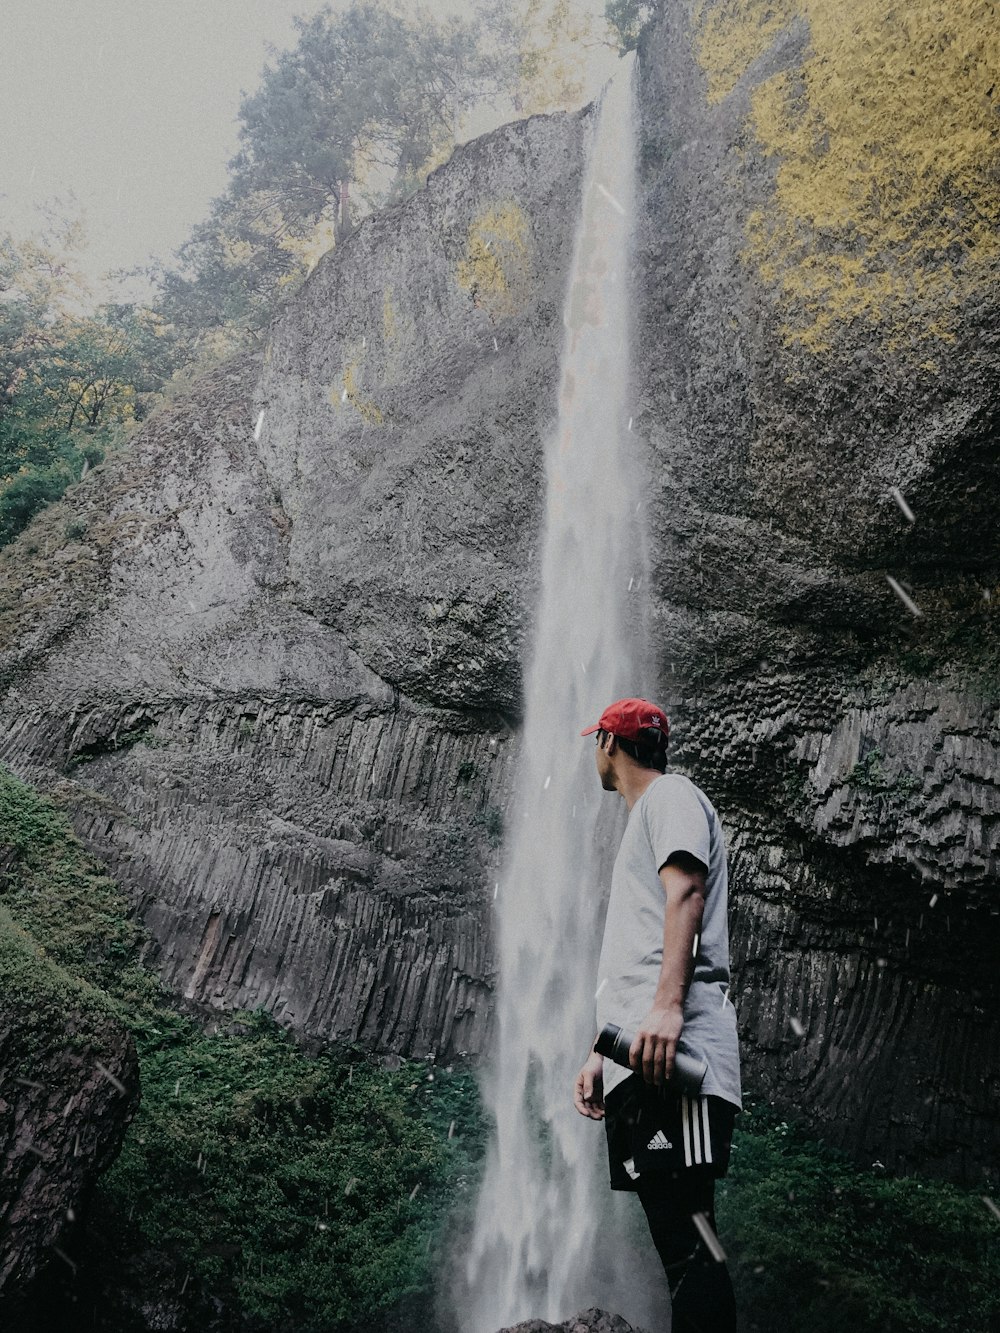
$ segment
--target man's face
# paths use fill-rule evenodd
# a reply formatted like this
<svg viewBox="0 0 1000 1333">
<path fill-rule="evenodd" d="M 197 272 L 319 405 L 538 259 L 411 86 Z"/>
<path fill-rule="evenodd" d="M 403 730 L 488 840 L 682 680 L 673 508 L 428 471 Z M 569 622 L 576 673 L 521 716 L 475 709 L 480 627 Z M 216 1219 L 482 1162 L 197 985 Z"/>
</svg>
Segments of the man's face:
<svg viewBox="0 0 1000 1333">
<path fill-rule="evenodd" d="M 609 750 L 614 746 L 614 739 L 611 733 L 597 732 L 596 767 L 603 789 L 607 791 L 615 791 L 614 771 L 611 757 Z"/>
</svg>

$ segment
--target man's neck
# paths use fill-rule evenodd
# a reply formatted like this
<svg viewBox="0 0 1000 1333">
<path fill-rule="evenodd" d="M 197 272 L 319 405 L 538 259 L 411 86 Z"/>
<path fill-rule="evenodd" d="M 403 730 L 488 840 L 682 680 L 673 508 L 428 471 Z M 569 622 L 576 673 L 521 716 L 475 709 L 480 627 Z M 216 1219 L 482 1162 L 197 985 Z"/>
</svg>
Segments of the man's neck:
<svg viewBox="0 0 1000 1333">
<path fill-rule="evenodd" d="M 636 803 L 651 784 L 662 775 L 659 771 L 635 765 L 617 774 L 617 789 L 623 797 L 630 813 Z"/>
</svg>

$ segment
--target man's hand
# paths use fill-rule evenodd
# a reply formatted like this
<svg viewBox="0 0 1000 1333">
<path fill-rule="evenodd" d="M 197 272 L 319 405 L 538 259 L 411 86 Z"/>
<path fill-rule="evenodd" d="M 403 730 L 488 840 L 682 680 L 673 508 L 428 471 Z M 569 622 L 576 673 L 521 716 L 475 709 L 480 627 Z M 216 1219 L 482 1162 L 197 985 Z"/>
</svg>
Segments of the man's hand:
<svg viewBox="0 0 1000 1333">
<path fill-rule="evenodd" d="M 593 1051 L 575 1079 L 574 1104 L 580 1115 L 599 1121 L 604 1118 L 603 1083 L 603 1057 Z"/>
<path fill-rule="evenodd" d="M 646 1084 L 661 1086 L 672 1074 L 678 1040 L 683 1028 L 683 1014 L 681 1006 L 659 1006 L 655 1005 L 640 1025 L 629 1052 L 630 1065 L 634 1072 L 640 1072 Z"/>
</svg>

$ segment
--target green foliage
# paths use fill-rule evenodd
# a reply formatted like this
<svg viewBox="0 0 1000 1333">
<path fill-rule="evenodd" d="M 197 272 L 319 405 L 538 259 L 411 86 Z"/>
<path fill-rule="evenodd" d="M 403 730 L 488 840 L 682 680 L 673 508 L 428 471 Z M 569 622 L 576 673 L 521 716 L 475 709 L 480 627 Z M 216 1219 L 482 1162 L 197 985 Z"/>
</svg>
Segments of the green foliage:
<svg viewBox="0 0 1000 1333">
<path fill-rule="evenodd" d="M 240 109 L 242 150 L 233 161 L 233 193 L 238 197 L 257 190 L 276 194 L 285 219 L 315 222 L 325 208 L 339 204 L 341 187 L 364 178 L 365 168 L 376 164 L 396 178 L 420 169 L 444 143 L 453 146 L 457 117 L 463 106 L 482 94 L 481 82 L 490 69 L 478 46 L 476 27 L 457 17 L 436 22 L 426 10 L 413 20 L 402 8 L 372 0 L 356 0 L 339 13 L 328 7 L 309 19 L 296 19 L 299 36 L 295 49 L 278 54 L 273 67 L 266 67 L 259 91 L 245 98 Z"/>
<path fill-rule="evenodd" d="M 0 765 L 0 904 L 56 965 L 115 999 L 134 1006 L 137 996 L 153 996 L 156 988 L 133 961 L 144 934 L 130 918 L 119 887 L 107 877 L 74 839 L 64 814 Z"/>
<path fill-rule="evenodd" d="M 459 117 L 468 106 L 499 88 L 504 76 L 501 58 L 487 53 L 478 23 L 465 18 L 435 19 L 430 12 L 381 0 L 355 0 L 342 9 L 325 8 L 310 18 L 295 19 L 299 37 L 293 49 L 274 53 L 257 90 L 243 98 L 239 113 L 241 149 L 230 163 L 230 185 L 179 253 L 180 265 L 160 270 L 161 310 L 196 349 L 213 332 L 229 329 L 234 336 L 257 336 L 268 323 L 276 299 L 295 289 L 319 254 L 348 232 L 359 214 L 410 192 L 454 147 Z"/>
<path fill-rule="evenodd" d="M 117 1017 L 116 1007 L 102 992 L 88 985 L 59 966 L 15 920 L 0 901 L 0 984 L 7 1027 L 4 1036 L 4 1084 L 10 1078 L 34 1076 L 44 1055 L 54 1050 L 75 1050 L 82 1053 L 99 1041 L 99 1035 L 109 1019 Z"/>
<path fill-rule="evenodd" d="M 70 837 L 64 816 L 0 766 L 0 989 L 10 1026 L 5 1042 L 8 1075 L 14 1067 L 29 1078 L 42 1053 L 56 1049 L 89 1047 L 109 1019 L 121 1021 L 140 996 L 152 994 L 152 982 L 132 964 L 139 932 L 126 918 L 120 892 Z"/>
<path fill-rule="evenodd" d="M 992 1328 L 1000 1315 L 1000 1250 L 997 1246 L 997 1225 L 978 1195 L 936 1181 L 889 1177 L 877 1166 L 864 1172 L 837 1153 L 811 1141 L 799 1130 L 752 1105 L 739 1120 L 729 1177 L 720 1184 L 717 1209 L 720 1232 L 731 1262 L 739 1305 L 746 1313 L 748 1329 L 802 1333 L 923 1333 Z"/>
<path fill-rule="evenodd" d="M 177 344 L 161 317 L 133 305 L 104 305 L 88 316 L 78 313 L 85 287 L 75 271 L 76 252 L 82 243 L 78 227 L 52 223 L 41 239 L 18 243 L 8 234 L 0 238 L 0 546 L 11 542 L 43 507 L 60 496 L 121 439 L 128 427 L 143 418 L 177 363 Z"/>
<path fill-rule="evenodd" d="M 623 55 L 637 48 L 642 29 L 653 15 L 653 5 L 639 0 L 608 0 L 605 9 L 605 17 L 609 26 L 617 38 L 619 52 Z"/>
<path fill-rule="evenodd" d="M 860 791 L 888 796 L 903 803 L 923 788 L 922 780 L 915 774 L 902 772 L 894 777 L 889 775 L 884 766 L 884 756 L 879 748 L 875 747 L 867 753 L 861 761 L 854 766 L 847 778 L 847 783 Z"/>
<path fill-rule="evenodd" d="M 427 1311 L 444 1216 L 474 1177 L 483 1128 L 472 1075 L 409 1062 L 393 1073 L 354 1049 L 307 1055 L 265 1014 L 230 1016 L 212 1033 L 177 1012 L 136 958 L 145 933 L 130 919 L 122 894 L 78 845 L 62 812 L 0 766 L 0 987 L 22 1019 L 20 1047 L 27 1072 L 40 1045 L 67 1045 L 67 1013 L 117 1018 L 131 1029 L 139 1052 L 142 1102 L 115 1166 L 98 1185 L 91 1218 L 92 1238 L 81 1254 L 100 1327 L 126 1333 L 135 1325 L 128 1304 L 118 1305 L 123 1274 L 155 1252 L 172 1271 L 183 1273 L 185 1317 L 193 1328 L 209 1316 L 209 1298 L 221 1298 L 246 1327 L 291 1328 L 304 1333 L 373 1326 L 400 1303 Z"/>
<path fill-rule="evenodd" d="M 59 499 L 80 476 L 82 469 L 82 460 L 78 460 L 75 449 L 70 445 L 58 451 L 53 462 L 47 466 L 26 468 L 0 489 L 0 546 L 8 544 L 24 530 L 35 515 L 49 503 Z"/>
<path fill-rule="evenodd" d="M 102 1184 L 101 1211 L 120 1221 L 134 1208 L 134 1234 L 123 1241 L 166 1251 L 180 1270 L 192 1274 L 192 1308 L 201 1294 L 216 1296 L 251 1320 L 306 1332 L 372 1325 L 399 1303 L 427 1298 L 437 1257 L 434 1248 L 446 1209 L 471 1172 L 470 1140 L 475 1144 L 480 1130 L 470 1095 L 471 1078 L 410 1063 L 392 1074 L 358 1051 L 306 1057 L 268 1018 L 258 1014 L 227 1023 L 210 1037 L 185 1020 L 159 1017 L 138 1035 L 145 1100 L 120 1157 Z M 462 1131 L 448 1138 L 452 1119 L 460 1120 Z"/>
</svg>

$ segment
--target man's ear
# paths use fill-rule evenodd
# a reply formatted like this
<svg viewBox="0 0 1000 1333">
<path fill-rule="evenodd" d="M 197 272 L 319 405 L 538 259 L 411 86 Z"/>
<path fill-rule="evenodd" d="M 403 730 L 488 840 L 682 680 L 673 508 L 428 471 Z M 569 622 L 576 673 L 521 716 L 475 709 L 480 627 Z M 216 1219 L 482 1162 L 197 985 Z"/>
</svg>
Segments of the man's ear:
<svg viewBox="0 0 1000 1333">
<path fill-rule="evenodd" d="M 617 748 L 617 743 L 615 735 L 609 732 L 605 734 L 602 747 L 609 757 L 615 755 Z"/>
</svg>

